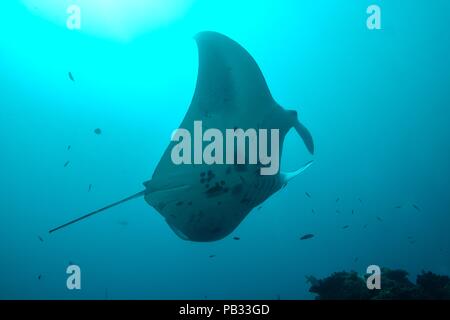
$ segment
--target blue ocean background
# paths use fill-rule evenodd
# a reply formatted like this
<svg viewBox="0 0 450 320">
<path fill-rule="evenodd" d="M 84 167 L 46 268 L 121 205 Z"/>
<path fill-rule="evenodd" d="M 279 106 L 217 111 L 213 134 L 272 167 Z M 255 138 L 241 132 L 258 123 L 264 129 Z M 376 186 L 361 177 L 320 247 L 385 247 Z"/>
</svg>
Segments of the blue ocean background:
<svg viewBox="0 0 450 320">
<path fill-rule="evenodd" d="M 445 0 L 350 0 L 211 1 L 194 0 L 179 15 L 154 27 L 138 26 L 128 37 L 114 36 L 114 32 L 96 33 L 87 21 L 78 32 L 56 22 L 68 18 L 64 9 L 55 21 L 41 14 L 43 1 L 35 1 L 31 7 L 20 1 L 2 2 L 0 16 L 0 299 L 313 299 L 305 276 L 325 277 L 335 271 L 354 270 L 363 275 L 370 264 L 408 270 L 412 281 L 423 269 L 450 276 L 450 47 L 449 2 Z M 143 181 L 148 180 L 189 106 L 195 87 L 199 56 L 193 35 L 206 29 L 223 33 L 243 45 L 257 61 L 276 100 L 285 108 L 298 110 L 300 120 L 312 131 L 317 151 L 312 158 L 293 131 L 285 142 L 282 170 L 293 170 L 313 158 L 315 165 L 249 215 L 232 235 L 218 242 L 198 243 L 183 241 L 172 232 L 159 213 L 140 198 L 49 236 L 48 229 L 141 190 Z M 82 290 L 66 289 L 67 265 L 78 264 L 82 272 Z M 382 30 L 368 30 L 366 8 L 377 3 L 382 9 Z M 301 242 L 300 236 L 311 232 L 316 237 Z M 93 132 L 101 127 L 101 136 Z"/>
</svg>

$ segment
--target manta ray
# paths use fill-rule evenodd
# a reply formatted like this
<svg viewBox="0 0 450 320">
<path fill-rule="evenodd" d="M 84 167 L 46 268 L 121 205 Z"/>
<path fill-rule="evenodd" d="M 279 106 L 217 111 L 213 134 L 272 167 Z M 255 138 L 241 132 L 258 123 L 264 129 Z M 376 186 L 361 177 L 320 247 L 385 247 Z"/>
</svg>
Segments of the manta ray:
<svg viewBox="0 0 450 320">
<path fill-rule="evenodd" d="M 312 161 L 293 172 L 279 172 L 273 175 L 260 175 L 261 164 L 189 164 L 175 165 L 171 159 L 171 151 L 175 144 L 172 140 L 159 162 L 150 180 L 144 182 L 144 190 L 124 199 L 92 212 L 49 231 L 51 233 L 130 200 L 143 197 L 147 203 L 159 212 L 176 235 L 185 240 L 200 242 L 210 242 L 222 239 L 234 231 L 249 213 L 309 167 Z M 261 70 L 253 58 L 241 45 L 224 35 L 211 31 L 198 33 L 195 37 L 199 53 L 199 67 L 196 88 L 189 108 L 180 127 L 192 131 L 194 121 L 202 121 L 205 128 L 216 128 L 224 131 L 228 128 L 238 128 L 279 129 L 280 157 L 285 136 L 291 128 L 295 128 L 310 153 L 314 154 L 314 146 L 311 134 L 299 121 L 297 112 L 284 109 L 273 99 Z"/>
</svg>

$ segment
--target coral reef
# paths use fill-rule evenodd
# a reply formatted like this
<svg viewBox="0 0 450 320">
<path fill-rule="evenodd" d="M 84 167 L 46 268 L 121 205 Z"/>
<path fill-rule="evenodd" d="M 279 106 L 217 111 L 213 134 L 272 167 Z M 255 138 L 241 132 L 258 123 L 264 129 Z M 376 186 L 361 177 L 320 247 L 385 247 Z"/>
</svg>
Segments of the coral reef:
<svg viewBox="0 0 450 320">
<path fill-rule="evenodd" d="M 381 290 L 368 290 L 366 284 L 366 278 L 359 275 L 355 271 L 347 272 L 336 272 L 329 276 L 323 279 L 317 279 L 312 276 L 306 277 L 311 286 L 309 291 L 316 294 L 316 300 L 411 300 L 450 299 L 450 278 L 447 276 L 438 275 L 431 272 L 423 272 L 417 276 L 416 283 L 412 283 L 408 278 L 408 272 L 401 270 L 394 270 L 385 268 L 381 270 Z"/>
</svg>

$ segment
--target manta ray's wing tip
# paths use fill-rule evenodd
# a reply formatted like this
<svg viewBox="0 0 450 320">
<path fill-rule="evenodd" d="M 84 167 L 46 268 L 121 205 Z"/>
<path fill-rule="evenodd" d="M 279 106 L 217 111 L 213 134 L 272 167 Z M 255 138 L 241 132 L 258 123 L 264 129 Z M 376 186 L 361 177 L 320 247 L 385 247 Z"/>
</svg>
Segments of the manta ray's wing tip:
<svg viewBox="0 0 450 320">
<path fill-rule="evenodd" d="M 202 40 L 204 38 L 209 34 L 216 33 L 212 31 L 202 31 L 197 33 L 196 33 L 193 38 L 196 42 L 198 42 Z"/>
<path fill-rule="evenodd" d="M 223 35 L 215 31 L 207 30 L 203 30 L 205 31 L 201 31 L 195 34 L 194 37 L 196 39 L 204 37 L 209 35 L 210 36 L 223 36 Z"/>
<path fill-rule="evenodd" d="M 232 39 L 225 35 L 221 33 L 214 31 L 207 30 L 196 33 L 193 38 L 198 43 L 206 42 L 204 43 L 206 43 L 218 41 L 228 41 L 232 43 L 234 42 Z"/>
<path fill-rule="evenodd" d="M 312 142 L 308 145 L 307 146 L 308 149 L 311 155 L 314 155 L 315 151 L 315 148 L 313 140 L 310 141 Z"/>
</svg>

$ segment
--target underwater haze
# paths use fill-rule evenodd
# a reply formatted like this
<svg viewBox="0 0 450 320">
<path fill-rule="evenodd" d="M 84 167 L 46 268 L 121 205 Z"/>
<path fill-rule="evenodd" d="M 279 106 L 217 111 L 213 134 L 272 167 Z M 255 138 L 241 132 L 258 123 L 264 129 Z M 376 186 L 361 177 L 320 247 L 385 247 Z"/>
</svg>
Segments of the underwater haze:
<svg viewBox="0 0 450 320">
<path fill-rule="evenodd" d="M 450 29 L 448 0 L 348 0 L 212 1 L 206 0 L 130 1 L 60 1 L 15 0 L 2 2 L 0 15 L 0 299 L 313 299 L 306 276 L 324 277 L 335 271 L 354 270 L 363 275 L 369 265 L 408 270 L 412 279 L 424 269 L 450 276 Z M 312 157 L 293 131 L 288 134 L 284 146 L 281 170 L 294 170 L 313 158 L 313 165 L 256 209 L 227 237 L 218 241 L 201 243 L 182 240 L 171 230 L 159 213 L 140 198 L 49 235 L 49 229 L 142 190 L 142 183 L 150 179 L 171 138 L 187 111 L 195 89 L 199 62 L 195 34 L 211 30 L 230 37 L 249 51 L 260 67 L 274 98 L 281 106 L 298 112 L 298 117 L 314 137 L 315 153 Z M 66 26 L 68 5 L 80 3 L 81 29 L 71 30 Z M 376 3 L 381 9 L 381 30 L 368 30 L 366 9 Z M 81 270 L 81 290 L 67 290 L 67 266 L 78 265 Z"/>
</svg>

